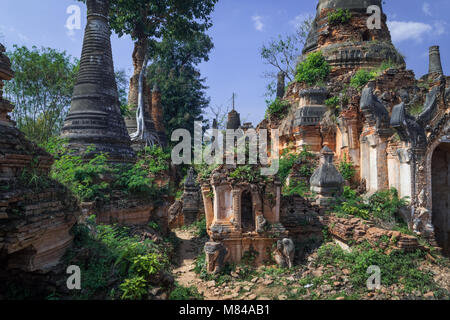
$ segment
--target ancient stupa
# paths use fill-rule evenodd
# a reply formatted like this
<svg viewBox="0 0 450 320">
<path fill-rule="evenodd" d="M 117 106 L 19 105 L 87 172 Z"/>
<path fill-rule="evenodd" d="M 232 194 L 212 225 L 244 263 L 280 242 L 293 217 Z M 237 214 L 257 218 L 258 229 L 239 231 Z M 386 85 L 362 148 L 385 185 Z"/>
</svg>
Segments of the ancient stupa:
<svg viewBox="0 0 450 320">
<path fill-rule="evenodd" d="M 120 112 L 117 87 L 114 71 L 110 38 L 111 33 L 108 21 L 109 0 L 87 0 L 87 24 L 85 32 L 79 73 L 73 94 L 71 107 L 62 130 L 62 137 L 68 138 L 68 147 L 81 152 L 91 145 L 95 147 L 97 152 L 104 152 L 109 154 L 109 160 L 117 162 L 126 162 L 134 160 L 135 154 L 130 146 L 131 142 L 125 126 L 124 120 Z"/>
<path fill-rule="evenodd" d="M 312 28 L 306 42 L 301 60 L 309 53 L 320 49 L 331 66 L 348 67 L 369 67 L 378 66 L 383 62 L 389 60 L 396 65 L 405 64 L 404 58 L 398 52 L 392 43 L 390 33 L 386 23 L 387 19 L 386 15 L 382 12 L 382 0 L 320 0 L 317 7 L 317 13 L 312 25 Z M 349 24 L 333 25 L 329 23 L 328 14 L 337 9 L 348 10 L 352 15 L 353 22 Z M 367 26 L 368 17 L 367 8 L 373 5 L 378 6 L 381 10 L 381 29 L 376 28 L 370 29 Z"/>
</svg>

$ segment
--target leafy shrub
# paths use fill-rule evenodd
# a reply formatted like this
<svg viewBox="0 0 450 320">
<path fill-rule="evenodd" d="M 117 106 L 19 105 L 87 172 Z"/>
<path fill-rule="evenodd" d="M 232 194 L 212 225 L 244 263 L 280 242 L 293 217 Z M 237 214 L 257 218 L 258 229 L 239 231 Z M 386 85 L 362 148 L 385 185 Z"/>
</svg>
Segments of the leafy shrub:
<svg viewBox="0 0 450 320">
<path fill-rule="evenodd" d="M 361 197 L 357 195 L 356 191 L 347 186 L 344 186 L 343 193 L 341 197 L 337 202 L 333 209 L 337 215 L 345 215 L 343 216 L 349 215 L 356 216 L 365 219 L 370 219 L 370 213 L 364 201 Z"/>
<path fill-rule="evenodd" d="M 369 198 L 367 202 L 361 197 L 357 195 L 356 191 L 345 185 L 343 193 L 336 203 L 333 208 L 334 212 L 338 215 L 350 215 L 359 217 L 365 219 L 369 219 L 378 220 L 382 222 L 397 223 L 400 227 L 403 223 L 397 214 L 400 208 L 407 205 L 407 199 L 399 197 L 398 192 L 394 187 L 389 190 L 382 190 L 375 193 Z"/>
<path fill-rule="evenodd" d="M 394 187 L 389 190 L 382 190 L 372 195 L 369 199 L 368 203 L 369 209 L 373 216 L 383 221 L 395 220 L 397 214 L 400 208 L 407 205 L 407 198 L 399 198 L 398 192 Z"/>
<path fill-rule="evenodd" d="M 159 199 L 159 194 L 167 192 L 166 188 L 157 187 L 149 176 L 151 174 L 157 174 L 168 169 L 169 165 L 170 154 L 165 152 L 160 148 L 148 148 L 141 154 L 136 164 L 113 164 L 109 162 L 107 154 L 101 153 L 96 153 L 93 147 L 88 148 L 83 155 L 75 155 L 63 146 L 65 140 L 51 140 L 46 146 L 47 150 L 52 153 L 55 159 L 51 172 L 51 177 L 60 182 L 70 189 L 81 201 L 109 200 L 112 190 L 120 190 L 129 194 L 137 194 L 155 199 Z"/>
<path fill-rule="evenodd" d="M 348 23 L 351 19 L 352 18 L 352 14 L 348 9 L 344 10 L 341 8 L 337 9 L 328 13 L 328 20 L 329 24 L 333 25 L 344 24 Z"/>
<path fill-rule="evenodd" d="M 302 181 L 299 181 L 295 183 L 292 183 L 284 188 L 283 189 L 283 195 L 287 196 L 298 195 L 302 197 L 306 197 L 310 192 L 310 188 L 309 188 L 308 184 Z"/>
<path fill-rule="evenodd" d="M 238 166 L 235 170 L 230 173 L 229 177 L 236 180 L 246 181 L 251 183 L 257 181 L 264 180 L 265 177 L 264 177 L 260 175 L 260 170 L 255 170 L 255 167 L 251 165 L 240 165 L 242 166 Z"/>
<path fill-rule="evenodd" d="M 175 288 L 171 293 L 169 297 L 169 300 L 202 300 L 204 299 L 203 294 L 199 293 L 198 290 L 195 286 L 187 287 L 182 286 L 177 284 Z"/>
<path fill-rule="evenodd" d="M 279 166 L 278 175 L 282 184 L 284 185 L 286 180 L 290 173 L 294 165 L 299 159 L 299 155 L 294 153 L 289 153 L 289 151 L 285 149 L 282 154 L 279 161 Z"/>
<path fill-rule="evenodd" d="M 29 167 L 27 167 L 22 170 L 18 178 L 18 182 L 23 186 L 34 189 L 36 191 L 38 191 L 47 188 L 51 185 L 51 181 L 47 176 L 40 173 L 38 169 L 32 165 Z M 9 186 L 8 188 L 7 190 L 9 190 Z M 4 187 L 6 186 L 1 186 Z"/>
<path fill-rule="evenodd" d="M 363 88 L 369 81 L 374 79 L 378 76 L 376 71 L 370 71 L 363 69 L 359 69 L 352 78 L 350 82 L 350 86 L 354 88 L 359 90 Z"/>
<path fill-rule="evenodd" d="M 291 172 L 295 164 L 302 161 L 303 165 L 300 168 L 300 174 L 304 177 L 308 177 L 312 175 L 314 169 L 311 163 L 311 159 L 315 156 L 311 152 L 310 153 L 305 145 L 300 153 L 289 153 L 289 150 L 285 149 L 282 154 L 279 160 L 279 165 L 278 176 L 283 186 L 285 183 L 287 178 Z"/>
<path fill-rule="evenodd" d="M 106 225 L 95 225 L 95 215 L 88 218 L 87 225 L 76 225 L 73 230 L 75 236 L 74 245 L 66 254 L 64 260 L 68 263 L 74 263 L 72 259 L 77 259 L 77 251 L 87 249 L 90 254 L 87 263 L 75 262 L 80 266 L 83 276 L 83 290 L 76 292 L 74 298 L 90 299 L 103 292 L 103 296 L 110 287 L 110 281 L 113 277 L 120 283 L 119 287 L 122 299 L 140 299 L 147 294 L 150 280 L 169 266 L 168 256 L 174 248 L 168 243 L 158 244 L 148 239 L 143 241 L 137 236 L 129 236 L 129 228 Z"/>
<path fill-rule="evenodd" d="M 331 108 L 336 109 L 339 107 L 340 103 L 340 98 L 337 96 L 335 96 L 330 98 L 326 100 L 325 101 L 325 105 L 326 105 Z"/>
<path fill-rule="evenodd" d="M 121 289 L 123 293 L 121 297 L 121 299 L 126 300 L 139 300 L 143 298 L 143 296 L 147 294 L 147 281 L 141 276 L 137 276 L 129 279 L 127 279 L 120 285 L 120 289 Z"/>
<path fill-rule="evenodd" d="M 158 273 L 162 267 L 166 263 L 164 258 L 159 254 L 153 253 L 147 253 L 149 254 L 135 256 L 132 260 L 132 265 L 130 271 L 138 274 L 142 274 L 148 276 L 154 275 Z"/>
<path fill-rule="evenodd" d="M 355 175 L 356 174 L 356 170 L 352 162 L 347 160 L 347 157 L 345 153 L 344 156 L 344 157 L 338 166 L 338 170 L 346 181 L 351 181 Z"/>
<path fill-rule="evenodd" d="M 320 51 L 309 54 L 305 60 L 298 65 L 295 80 L 301 83 L 305 83 L 309 85 L 317 85 L 326 80 L 330 72 L 330 67 L 329 65 Z"/>
<path fill-rule="evenodd" d="M 268 107 L 266 111 L 266 118 L 278 117 L 281 118 L 286 114 L 288 110 L 290 105 L 289 102 L 281 100 L 281 99 L 277 97 L 273 102 L 269 103 Z"/>
<path fill-rule="evenodd" d="M 198 237 L 202 238 L 207 236 L 206 218 L 205 217 L 199 221 L 195 222 L 195 225 L 197 229 L 196 234 Z"/>
</svg>

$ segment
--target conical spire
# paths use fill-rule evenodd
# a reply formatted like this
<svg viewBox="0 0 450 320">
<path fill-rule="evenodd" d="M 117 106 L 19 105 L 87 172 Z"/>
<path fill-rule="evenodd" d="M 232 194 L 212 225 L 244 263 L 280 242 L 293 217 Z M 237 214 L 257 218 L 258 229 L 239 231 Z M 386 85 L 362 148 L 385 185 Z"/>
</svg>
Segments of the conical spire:
<svg viewBox="0 0 450 320">
<path fill-rule="evenodd" d="M 62 137 L 69 139 L 69 148 L 81 152 L 91 145 L 95 147 L 97 152 L 107 152 L 111 161 L 123 162 L 132 161 L 135 155 L 130 146 L 131 142 L 122 116 L 120 112 L 117 87 L 114 71 L 110 38 L 111 33 L 108 21 L 109 0 L 87 0 L 87 23 L 84 38 L 79 72 L 73 94 L 71 106 L 62 131 Z"/>
</svg>

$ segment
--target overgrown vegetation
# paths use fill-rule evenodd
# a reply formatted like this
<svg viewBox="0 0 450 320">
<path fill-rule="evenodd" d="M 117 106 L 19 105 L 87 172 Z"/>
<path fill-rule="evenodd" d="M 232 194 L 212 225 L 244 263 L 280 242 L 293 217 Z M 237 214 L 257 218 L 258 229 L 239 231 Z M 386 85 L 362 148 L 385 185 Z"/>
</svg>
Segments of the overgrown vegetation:
<svg viewBox="0 0 450 320">
<path fill-rule="evenodd" d="M 88 201 L 101 200 L 106 201 L 110 199 L 113 190 L 119 190 L 129 195 L 136 195 L 150 197 L 157 200 L 161 194 L 169 192 L 168 186 L 162 188 L 154 185 L 154 178 L 150 175 L 156 175 L 169 169 L 170 154 L 157 147 L 151 148 L 147 148 L 139 154 L 139 159 L 136 164 L 113 164 L 108 161 L 107 154 L 101 153 L 95 153 L 95 148 L 88 148 L 83 155 L 75 155 L 64 147 L 64 141 L 58 138 L 51 139 L 45 147 L 55 158 L 51 173 L 51 177 L 65 185 L 82 201 Z"/>
<path fill-rule="evenodd" d="M 339 8 L 328 13 L 328 21 L 330 25 L 346 24 L 350 21 L 352 17 L 352 13 L 349 11 L 351 10 Z"/>
<path fill-rule="evenodd" d="M 311 194 L 310 188 L 309 184 L 303 181 L 296 181 L 291 183 L 283 188 L 283 195 L 286 196 L 290 196 L 297 195 L 303 197 L 305 197 Z"/>
<path fill-rule="evenodd" d="M 316 265 L 332 266 L 349 270 L 350 281 L 355 291 L 360 293 L 367 292 L 366 280 L 368 279 L 367 270 L 369 266 L 378 266 L 381 270 L 381 285 L 387 287 L 398 284 L 400 293 L 411 293 L 414 291 L 418 291 L 422 293 L 433 291 L 437 297 L 441 296 L 443 293 L 433 279 L 433 274 L 425 271 L 421 271 L 419 267 L 420 262 L 424 260 L 426 253 L 421 250 L 411 253 L 407 253 L 400 251 L 395 251 L 389 254 L 385 254 L 382 250 L 372 248 L 366 243 L 353 247 L 351 253 L 347 253 L 335 244 L 330 243 L 319 248 Z"/>
<path fill-rule="evenodd" d="M 341 174 L 345 180 L 351 182 L 354 177 L 356 173 L 356 170 L 352 162 L 347 159 L 347 155 L 345 153 L 344 156 L 342 160 L 340 162 L 338 166 L 338 170 Z"/>
<path fill-rule="evenodd" d="M 276 118 L 282 118 L 286 115 L 289 110 L 290 105 L 289 102 L 281 100 L 281 99 L 277 97 L 273 102 L 269 102 L 265 117 L 271 119 L 275 117 Z"/>
<path fill-rule="evenodd" d="M 380 76 L 383 72 L 389 69 L 399 67 L 390 60 L 387 61 L 384 61 L 379 67 L 373 70 L 362 69 L 358 70 L 352 78 L 350 82 L 350 86 L 356 89 L 360 90 L 370 81 L 375 79 Z"/>
<path fill-rule="evenodd" d="M 194 232 L 197 237 L 202 238 L 206 237 L 208 234 L 207 235 L 206 221 L 206 217 L 204 217 L 200 220 L 196 221 L 190 225 L 184 225 L 182 228 L 182 229 L 187 230 L 191 230 Z"/>
<path fill-rule="evenodd" d="M 404 224 L 398 214 L 399 209 L 407 205 L 407 198 L 400 198 L 396 189 L 392 188 L 389 190 L 382 190 L 375 193 L 366 200 L 358 195 L 356 191 L 345 185 L 342 196 L 338 198 L 333 208 L 333 212 L 338 215 L 346 216 L 350 215 L 359 217 L 366 220 L 370 219 L 376 221 L 387 224 L 400 226 Z"/>
<path fill-rule="evenodd" d="M 195 286 L 185 287 L 178 284 L 177 283 L 175 288 L 171 293 L 169 297 L 169 300 L 202 300 L 204 299 L 203 295 L 198 292 L 198 290 Z"/>
<path fill-rule="evenodd" d="M 95 216 L 91 216 L 86 225 L 75 225 L 74 230 L 74 247 L 67 252 L 64 259 L 67 263 L 74 263 L 80 267 L 83 277 L 83 285 L 81 291 L 75 291 L 73 298 L 80 299 L 90 299 L 100 296 L 111 299 L 120 299 L 133 300 L 142 299 L 146 297 L 153 281 L 157 278 L 158 274 L 169 267 L 169 256 L 173 247 L 167 242 L 158 244 L 151 240 L 142 240 L 137 236 L 131 236 L 128 228 L 124 227 L 95 224 Z M 84 252 L 90 255 L 82 254 Z"/>
<path fill-rule="evenodd" d="M 314 171 L 312 160 L 314 156 L 311 152 L 310 153 L 305 145 L 300 153 L 291 152 L 287 149 L 284 150 L 280 158 L 279 163 L 278 177 L 283 185 L 285 184 L 286 180 L 291 173 L 293 168 L 295 164 L 301 164 L 298 173 L 302 176 L 306 178 L 310 177 Z"/>
<path fill-rule="evenodd" d="M 330 98 L 326 100 L 325 101 L 325 105 L 329 107 L 329 108 L 338 109 L 340 105 L 340 98 L 337 96 L 335 96 Z"/>
<path fill-rule="evenodd" d="M 243 165 L 237 166 L 237 168 L 229 174 L 229 177 L 235 180 L 244 181 L 251 183 L 253 183 L 259 181 L 265 181 L 267 177 L 261 175 L 258 167 L 256 170 L 254 165 L 247 164 L 249 165 Z"/>
<path fill-rule="evenodd" d="M 376 78 L 378 74 L 374 71 L 370 71 L 365 69 L 359 69 L 352 78 L 350 82 L 350 86 L 356 89 L 360 90 L 370 81 Z"/>
<path fill-rule="evenodd" d="M 325 59 L 322 52 L 318 51 L 309 54 L 303 62 L 298 65 L 295 80 L 298 82 L 313 86 L 323 86 L 324 82 L 328 76 L 331 69 L 328 63 Z"/>
</svg>

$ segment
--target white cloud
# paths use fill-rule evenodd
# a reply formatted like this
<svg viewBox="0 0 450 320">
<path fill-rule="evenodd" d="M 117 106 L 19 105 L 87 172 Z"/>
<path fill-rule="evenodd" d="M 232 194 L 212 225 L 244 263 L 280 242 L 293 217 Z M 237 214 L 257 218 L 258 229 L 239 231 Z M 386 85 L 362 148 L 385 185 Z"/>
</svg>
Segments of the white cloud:
<svg viewBox="0 0 450 320">
<path fill-rule="evenodd" d="M 422 11 L 423 11 L 425 15 L 430 16 L 432 16 L 430 5 L 428 2 L 425 2 L 422 7 Z"/>
<path fill-rule="evenodd" d="M 20 43 L 28 43 L 30 40 L 30 38 L 24 34 L 22 33 L 14 27 L 11 26 L 7 27 L 3 25 L 0 25 L 0 32 L 4 38 L 7 36 L 14 39 L 15 42 L 17 38 L 18 39 L 22 42 Z"/>
<path fill-rule="evenodd" d="M 409 40 L 413 40 L 417 42 L 422 42 L 424 35 L 433 31 L 433 27 L 431 25 L 419 22 L 389 21 L 388 26 L 391 32 L 392 40 L 395 42 L 400 42 Z"/>
<path fill-rule="evenodd" d="M 433 27 L 434 25 L 434 31 L 437 36 L 439 36 L 445 34 L 446 34 L 447 27 L 447 23 L 443 21 L 435 21 Z"/>
<path fill-rule="evenodd" d="M 306 13 L 304 14 L 300 14 L 295 17 L 291 20 L 288 22 L 296 29 L 297 29 L 302 25 L 304 21 L 313 17 L 314 16 L 310 13 Z"/>
<path fill-rule="evenodd" d="M 263 18 L 261 16 L 257 15 L 253 16 L 252 17 L 252 21 L 254 22 L 254 26 L 256 30 L 262 32 L 264 28 Z"/>
</svg>

